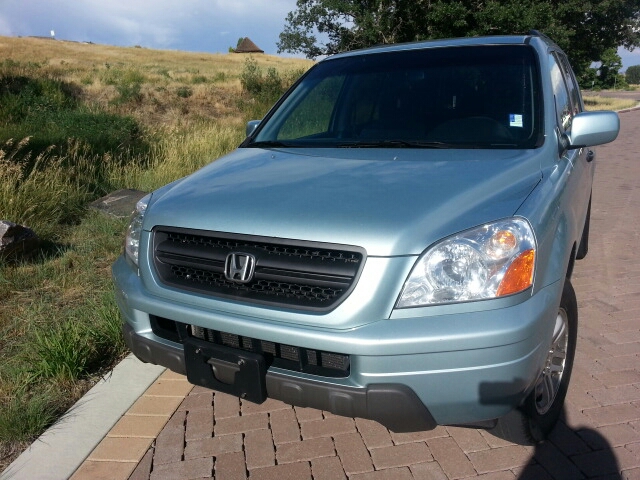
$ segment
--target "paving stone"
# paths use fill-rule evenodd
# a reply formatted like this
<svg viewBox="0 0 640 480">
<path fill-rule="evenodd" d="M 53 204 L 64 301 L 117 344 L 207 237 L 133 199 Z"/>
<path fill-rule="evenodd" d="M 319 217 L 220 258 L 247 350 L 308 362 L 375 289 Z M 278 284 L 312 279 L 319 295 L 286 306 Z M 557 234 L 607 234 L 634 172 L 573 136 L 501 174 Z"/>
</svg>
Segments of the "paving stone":
<svg viewBox="0 0 640 480">
<path fill-rule="evenodd" d="M 291 409 L 291 406 L 283 402 L 269 398 L 268 398 L 261 404 L 259 404 L 252 402 L 244 400 L 241 401 L 241 411 L 243 415 L 248 415 L 258 413 L 267 413 L 276 411 L 281 410 Z"/>
<path fill-rule="evenodd" d="M 229 453 L 242 451 L 243 443 L 242 438 L 242 434 L 231 434 L 202 439 L 197 439 L 187 442 L 184 452 L 184 458 L 187 459 L 203 457 L 213 457 L 225 453 Z"/>
<path fill-rule="evenodd" d="M 617 424 L 600 427 L 594 430 L 589 429 L 578 433 L 591 448 L 595 450 L 603 449 L 609 447 L 623 446 L 627 444 L 640 441 L 640 436 L 637 431 L 628 424 Z"/>
<path fill-rule="evenodd" d="M 136 462 L 109 462 L 88 460 L 83 463 L 70 478 L 70 480 L 128 480 L 131 474 L 134 470 L 137 464 Z"/>
<path fill-rule="evenodd" d="M 253 430 L 246 433 L 244 437 L 245 454 L 247 469 L 251 470 L 256 468 L 260 468 L 275 465 L 275 453 L 273 441 L 270 430 Z"/>
<path fill-rule="evenodd" d="M 476 476 L 475 478 L 479 480 L 514 480 L 516 477 L 514 473 L 510 471 L 501 471 L 499 472 L 493 472 Z"/>
<path fill-rule="evenodd" d="M 423 442 L 415 442 L 411 443 L 373 449 L 370 452 L 374 467 L 378 470 L 432 461 L 433 457 L 427 444 Z M 455 446 L 455 442 L 452 439 L 452 442 Z"/>
<path fill-rule="evenodd" d="M 615 447 L 613 450 L 616 457 L 622 470 L 640 467 L 640 442 L 637 443 L 629 444 L 624 447 Z"/>
<path fill-rule="evenodd" d="M 410 465 L 409 467 L 414 479 L 417 480 L 447 480 L 448 478 L 444 471 L 442 469 L 440 465 L 435 461 L 430 462 L 421 463 Z"/>
<path fill-rule="evenodd" d="M 176 430 L 168 430 L 164 429 L 158 437 L 155 442 L 154 456 L 153 461 L 154 465 L 181 461 L 184 451 L 184 433 Z"/>
<path fill-rule="evenodd" d="M 310 462 L 295 462 L 297 463 L 292 463 L 257 469 L 251 472 L 250 480 L 312 480 Z"/>
<path fill-rule="evenodd" d="M 278 410 L 270 413 L 270 425 L 274 443 L 277 445 L 283 443 L 293 442 L 301 440 L 301 434 L 297 418 L 293 407 L 285 410 Z"/>
<path fill-rule="evenodd" d="M 182 410 L 191 411 L 201 409 L 210 409 L 213 405 L 213 401 L 214 395 L 212 391 L 207 392 L 194 394 L 192 393 L 185 397 L 185 398 L 178 408 L 177 411 L 184 411 Z"/>
<path fill-rule="evenodd" d="M 485 473 L 516 468 L 516 467 L 525 466 L 529 463 L 533 455 L 530 450 L 518 445 L 514 445 L 478 452 L 474 452 L 467 454 L 478 473 Z"/>
<path fill-rule="evenodd" d="M 215 459 L 215 478 L 222 480 L 246 480 L 247 477 L 244 453 L 242 452 L 236 452 L 232 453 L 228 453 L 217 455 Z"/>
<path fill-rule="evenodd" d="M 636 370 L 622 370 L 613 372 L 609 371 L 596 374 L 596 377 L 607 387 L 614 387 L 624 385 L 640 384 L 640 372 Z"/>
<path fill-rule="evenodd" d="M 209 457 L 207 458 L 201 458 L 191 459 L 179 462 L 155 466 L 150 475 L 150 480 L 165 480 L 171 478 L 184 478 L 188 479 L 203 478 L 211 478 L 213 474 L 213 458 Z"/>
<path fill-rule="evenodd" d="M 555 479 L 550 476 L 543 467 L 537 464 L 530 464 L 525 467 L 513 469 L 514 473 L 518 480 L 565 480 L 563 479 Z M 577 477 L 570 480 L 580 480 L 585 478 L 581 475 Z"/>
<path fill-rule="evenodd" d="M 349 476 L 360 473 L 373 471 L 374 469 L 371 457 L 362 437 L 358 434 L 348 434 L 338 436 L 334 439 L 335 447 L 343 466 L 344 470 Z"/>
<path fill-rule="evenodd" d="M 611 449 L 607 448 L 607 449 L 574 456 L 571 459 L 580 470 L 581 472 L 589 477 L 594 477 L 618 473 L 620 469 L 615 454 Z"/>
<path fill-rule="evenodd" d="M 142 458 L 149 448 L 153 440 L 148 438 L 127 437 L 123 438 L 105 437 L 91 453 L 88 458 L 95 461 L 110 461 L 133 462 L 137 463 Z"/>
<path fill-rule="evenodd" d="M 565 456 L 570 456 L 591 451 L 591 449 L 574 429 L 570 429 L 563 421 L 559 421 L 550 434 L 548 440 L 560 450 Z"/>
<path fill-rule="evenodd" d="M 477 429 L 457 427 L 447 427 L 447 430 L 451 436 L 462 450 L 464 453 L 486 450 L 490 448 L 487 442 Z"/>
<path fill-rule="evenodd" d="M 210 438 L 212 435 L 214 422 L 213 419 L 213 405 L 208 406 L 210 407 L 187 411 L 186 422 L 185 439 L 188 441 L 200 438 Z"/>
<path fill-rule="evenodd" d="M 216 420 L 231 417 L 236 417 L 240 415 L 240 402 L 239 398 L 223 393 L 215 392 L 213 400 L 214 404 L 214 413 Z"/>
<path fill-rule="evenodd" d="M 534 458 L 553 478 L 562 479 L 574 479 L 582 477 L 580 471 L 572 461 L 559 449 L 552 442 L 544 442 L 536 447 Z"/>
<path fill-rule="evenodd" d="M 622 476 L 622 480 L 640 480 L 640 468 L 634 468 L 636 469 L 623 470 L 621 476 Z"/>
<path fill-rule="evenodd" d="M 186 378 L 176 379 L 172 379 L 160 378 L 148 388 L 144 395 L 151 396 L 167 396 L 180 397 L 181 400 L 195 387 L 187 381 Z"/>
<path fill-rule="evenodd" d="M 242 433 L 250 430 L 263 429 L 267 429 L 269 426 L 269 420 L 267 412 L 258 414 L 234 417 L 228 417 L 219 419 L 216 417 L 214 428 L 215 435 L 226 435 L 236 433 Z"/>
<path fill-rule="evenodd" d="M 150 476 L 151 468 L 152 470 L 154 449 L 152 446 L 143 457 L 137 465 L 134 470 L 129 477 L 128 480 L 148 480 Z"/>
<path fill-rule="evenodd" d="M 343 434 L 356 432 L 355 423 L 352 418 L 337 416 L 332 416 L 332 417 L 301 423 L 300 428 L 301 434 L 303 439 L 308 439 L 322 437 L 330 437 Z"/>
<path fill-rule="evenodd" d="M 584 410 L 583 413 L 590 418 L 596 427 L 613 424 L 625 423 L 640 419 L 640 409 L 628 404 L 622 404 L 620 405 L 613 405 Z"/>
<path fill-rule="evenodd" d="M 347 480 L 346 476 L 339 458 L 335 456 L 331 457 L 324 457 L 311 460 L 311 467 L 313 478 L 315 480 Z"/>
<path fill-rule="evenodd" d="M 388 429 L 379 423 L 371 420 L 356 418 L 356 427 L 368 449 L 376 448 L 393 445 L 391 435 Z"/>
<path fill-rule="evenodd" d="M 596 390 L 588 392 L 600 405 L 608 405 L 633 402 L 636 401 L 640 401 L 640 388 L 638 388 L 634 385 L 623 385 L 620 386 Z"/>
<path fill-rule="evenodd" d="M 349 477 L 349 480 L 413 480 L 413 477 L 409 468 L 407 467 L 403 467 L 399 468 L 395 468 L 359 474 L 354 475 Z"/>
<path fill-rule="evenodd" d="M 321 420 L 324 418 L 323 414 L 321 410 L 299 407 L 296 406 L 294 409 L 295 410 L 297 419 L 300 424 L 311 421 L 317 420 Z"/>
<path fill-rule="evenodd" d="M 335 456 L 335 450 L 333 442 L 330 438 L 317 438 L 278 445 L 276 449 L 276 456 L 278 464 L 289 463 L 293 463 L 299 461 L 308 461 L 317 458 L 331 456 Z"/>
<path fill-rule="evenodd" d="M 450 436 L 445 426 L 438 426 L 431 430 L 403 433 L 390 432 L 394 444 L 398 445 L 400 444 L 418 442 L 422 441 L 425 442 L 430 439 Z"/>
<path fill-rule="evenodd" d="M 429 449 L 434 458 L 439 464 L 447 475 L 451 478 L 458 478 L 476 475 L 475 468 L 453 437 L 443 438 L 433 439 L 428 442 Z"/>
<path fill-rule="evenodd" d="M 125 414 L 116 424 L 107 435 L 114 437 L 139 437 L 155 439 L 159 434 L 167 422 L 168 418 L 163 416 L 145 416 Z"/>
<path fill-rule="evenodd" d="M 133 405 L 128 412 L 129 414 L 154 415 L 170 417 L 176 410 L 183 401 L 183 397 L 166 397 L 150 396 L 142 395 Z"/>
</svg>

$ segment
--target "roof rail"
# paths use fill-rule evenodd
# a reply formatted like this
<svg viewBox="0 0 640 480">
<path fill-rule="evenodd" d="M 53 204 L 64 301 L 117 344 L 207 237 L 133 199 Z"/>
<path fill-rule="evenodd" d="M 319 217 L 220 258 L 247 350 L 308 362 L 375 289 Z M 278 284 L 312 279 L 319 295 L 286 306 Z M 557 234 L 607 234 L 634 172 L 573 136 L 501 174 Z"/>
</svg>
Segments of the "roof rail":
<svg viewBox="0 0 640 480">
<path fill-rule="evenodd" d="M 534 36 L 540 37 L 540 38 L 545 40 L 549 43 L 556 45 L 556 44 L 550 37 L 536 29 L 530 29 L 529 31 L 529 35 Z"/>
</svg>

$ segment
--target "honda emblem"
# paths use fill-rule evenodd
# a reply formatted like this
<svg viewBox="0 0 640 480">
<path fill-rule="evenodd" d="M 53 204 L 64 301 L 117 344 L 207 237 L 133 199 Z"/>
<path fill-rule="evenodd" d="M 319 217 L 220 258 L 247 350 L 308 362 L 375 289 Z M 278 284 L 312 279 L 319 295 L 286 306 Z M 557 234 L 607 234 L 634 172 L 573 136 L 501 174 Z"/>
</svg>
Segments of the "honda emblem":
<svg viewBox="0 0 640 480">
<path fill-rule="evenodd" d="M 237 283 L 244 284 L 250 282 L 253 278 L 255 270 L 256 261 L 255 257 L 249 254 L 239 253 L 231 253 L 226 258 L 224 273 L 227 280 Z"/>
</svg>

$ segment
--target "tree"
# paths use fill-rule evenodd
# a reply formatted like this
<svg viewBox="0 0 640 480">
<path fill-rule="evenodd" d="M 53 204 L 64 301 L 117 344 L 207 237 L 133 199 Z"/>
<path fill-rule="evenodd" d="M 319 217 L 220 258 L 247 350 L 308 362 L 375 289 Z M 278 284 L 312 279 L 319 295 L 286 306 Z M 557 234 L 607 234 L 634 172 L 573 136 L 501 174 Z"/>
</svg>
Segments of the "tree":
<svg viewBox="0 0 640 480">
<path fill-rule="evenodd" d="M 632 84 L 640 84 L 640 65 L 636 65 L 634 66 L 628 67 L 625 74 L 627 83 Z"/>
<path fill-rule="evenodd" d="M 297 0 L 297 9 L 287 14 L 285 28 L 278 43 L 279 52 L 301 53 L 310 58 L 378 44 L 404 42 L 424 39 L 495 34 L 525 33 L 532 29 L 540 30 L 555 40 L 568 54 L 578 76 L 587 71 L 591 62 L 600 61 L 605 50 L 622 45 L 630 49 L 640 44 L 640 0 L 609 0 L 600 2 L 577 0 L 435 0 Z"/>
<path fill-rule="evenodd" d="M 598 83 L 601 88 L 614 88 L 618 86 L 619 76 L 618 72 L 622 65 L 621 58 L 617 53 L 616 49 L 608 49 L 601 55 L 601 64 L 598 70 L 599 70 Z"/>
</svg>

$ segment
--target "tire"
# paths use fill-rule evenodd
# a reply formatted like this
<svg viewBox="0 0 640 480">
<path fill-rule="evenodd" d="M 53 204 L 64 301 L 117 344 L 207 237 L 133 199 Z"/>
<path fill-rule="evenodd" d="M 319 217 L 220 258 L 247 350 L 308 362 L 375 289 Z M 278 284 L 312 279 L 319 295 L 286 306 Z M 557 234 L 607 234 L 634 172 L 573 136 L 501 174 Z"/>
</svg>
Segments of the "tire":
<svg viewBox="0 0 640 480">
<path fill-rule="evenodd" d="M 535 442 L 540 442 L 544 440 L 554 427 L 561 413 L 568 388 L 575 355 L 577 336 L 578 315 L 576 295 L 569 279 L 565 279 L 562 296 L 556 319 L 552 341 L 544 367 L 533 389 L 521 407 L 524 425 L 531 439 Z"/>
<path fill-rule="evenodd" d="M 591 195 L 590 197 L 587 212 L 585 223 L 581 238 L 580 243 L 578 247 L 576 255 L 576 259 L 579 260 L 584 259 L 587 255 L 588 251 L 589 235 L 590 222 L 591 208 Z"/>
</svg>

